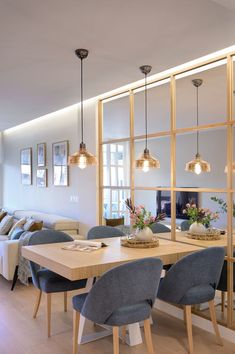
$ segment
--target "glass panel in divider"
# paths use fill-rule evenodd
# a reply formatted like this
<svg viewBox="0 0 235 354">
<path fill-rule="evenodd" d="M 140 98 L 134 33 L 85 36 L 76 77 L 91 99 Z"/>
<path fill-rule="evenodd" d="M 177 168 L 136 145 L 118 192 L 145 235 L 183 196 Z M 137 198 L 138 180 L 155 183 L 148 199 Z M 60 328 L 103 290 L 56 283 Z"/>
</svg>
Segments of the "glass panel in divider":
<svg viewBox="0 0 235 354">
<path fill-rule="evenodd" d="M 103 103 L 103 141 L 118 139 L 127 138 L 130 136 L 130 118 L 129 99 L 129 95 L 124 97 L 114 99 L 110 101 Z"/>
<path fill-rule="evenodd" d="M 176 135 L 176 186 L 181 188 L 186 187 L 220 188 L 226 188 L 226 175 L 225 171 L 226 157 L 226 128 L 222 127 L 211 130 L 203 130 L 199 132 L 199 152 L 201 156 L 201 159 L 209 163 L 211 171 L 209 172 L 202 172 L 199 174 L 185 170 L 186 164 L 190 161 L 194 160 L 197 150 L 196 144 L 197 138 L 197 131 L 188 133 Z"/>
<path fill-rule="evenodd" d="M 104 188 L 103 191 L 103 218 L 108 218 L 108 219 L 124 217 L 124 224 L 128 224 L 128 226 L 130 222 L 129 219 L 129 215 L 126 209 L 125 203 L 125 199 L 130 198 L 130 190 L 126 189 L 114 189 Z"/>
<path fill-rule="evenodd" d="M 135 175 L 135 186 L 148 187 L 169 187 L 170 185 L 171 170 L 170 169 L 170 136 L 164 136 L 160 137 L 148 139 L 148 148 L 150 153 L 153 157 L 159 160 L 160 164 L 160 168 L 149 169 L 149 171 L 145 172 L 139 169 L 135 169 L 134 173 Z M 141 139 L 141 140 L 137 139 L 139 140 L 135 140 L 135 159 L 139 158 L 143 152 L 145 148 L 145 141 Z"/>
<path fill-rule="evenodd" d="M 130 147 L 129 142 L 118 142 L 120 143 L 104 144 L 103 147 L 103 186 L 116 186 L 121 187 L 126 186 L 130 186 Z"/>
<path fill-rule="evenodd" d="M 162 131 L 170 131 L 170 85 L 169 80 L 165 80 L 154 84 L 149 85 L 148 94 L 148 133 L 156 133 Z M 143 89 L 140 91 L 135 91 L 134 98 L 134 132 L 135 136 L 141 135 L 145 134 L 145 110 L 144 91 Z"/>
<path fill-rule="evenodd" d="M 196 86 L 195 88 L 191 80 L 198 79 L 203 79 L 202 85 L 198 88 L 199 98 L 199 125 L 205 125 L 227 121 L 227 92 L 226 69 L 226 61 L 223 60 L 176 76 L 176 128 L 182 128 L 196 126 L 196 111 L 197 107 L 196 102 Z"/>
</svg>

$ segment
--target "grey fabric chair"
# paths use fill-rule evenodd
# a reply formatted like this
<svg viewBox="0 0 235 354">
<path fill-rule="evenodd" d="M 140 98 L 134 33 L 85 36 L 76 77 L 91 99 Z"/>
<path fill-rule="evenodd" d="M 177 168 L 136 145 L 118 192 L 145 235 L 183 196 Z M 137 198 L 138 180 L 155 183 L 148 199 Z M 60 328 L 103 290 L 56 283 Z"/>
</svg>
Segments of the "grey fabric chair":
<svg viewBox="0 0 235 354">
<path fill-rule="evenodd" d="M 64 311 L 67 312 L 67 291 L 69 291 L 84 288 L 86 285 L 86 279 L 77 281 L 71 281 L 47 269 L 43 269 L 37 264 L 31 261 L 30 262 L 30 266 L 32 275 L 32 279 L 34 286 L 38 289 L 36 302 L 34 310 L 33 318 L 36 318 L 40 304 L 41 300 L 42 292 L 46 293 L 47 301 L 47 334 L 49 338 L 51 334 L 51 297 L 52 293 L 64 292 Z M 56 243 L 73 241 L 72 237 L 60 231 L 50 230 L 43 230 L 34 233 L 30 238 L 28 245 L 35 245 Z"/>
<path fill-rule="evenodd" d="M 219 344 L 223 344 L 219 332 L 215 312 L 214 301 L 215 293 L 220 276 L 225 254 L 224 248 L 218 247 L 211 247 L 200 251 L 196 252 L 183 258 L 173 265 L 162 280 L 160 284 L 157 297 L 161 300 L 174 304 L 183 305 L 185 313 L 185 318 L 187 326 L 189 349 L 190 354 L 194 353 L 193 352 L 192 322 L 191 317 L 191 306 L 205 302 L 209 302 L 210 313 L 214 328 Z"/>
<path fill-rule="evenodd" d="M 217 288 L 217 290 L 221 291 L 221 308 L 222 312 L 224 312 L 225 302 L 225 294 L 228 290 L 227 281 L 227 262 L 225 259 L 223 266 L 219 282 Z M 235 292 L 235 263 L 233 263 L 233 292 Z M 233 257 L 235 257 L 235 250 L 233 253 Z"/>
<path fill-rule="evenodd" d="M 113 327 L 113 340 L 114 354 L 119 354 L 119 327 L 124 326 L 124 337 L 125 335 L 125 326 L 137 322 L 144 321 L 144 327 L 149 354 L 154 354 L 152 342 L 149 319 L 156 296 L 162 268 L 162 263 L 160 259 L 154 258 L 146 258 L 141 260 L 126 263 L 110 270 L 104 274 L 93 286 L 89 293 L 75 296 L 73 297 L 74 321 L 73 354 L 77 353 L 77 344 L 80 313 L 86 318 L 96 323 L 109 325 Z"/>
<path fill-rule="evenodd" d="M 87 235 L 87 239 L 94 239 L 103 238 L 118 237 L 126 235 L 122 232 L 122 231 L 115 227 L 107 226 L 95 226 L 89 230 Z"/>
<path fill-rule="evenodd" d="M 181 222 L 180 227 L 182 232 L 183 231 L 188 231 L 190 226 L 190 225 L 188 220 L 183 220 L 185 221 Z"/>
<path fill-rule="evenodd" d="M 171 232 L 170 228 L 165 225 L 158 222 L 155 223 L 150 226 L 150 230 L 151 229 L 153 233 L 162 233 Z"/>
</svg>

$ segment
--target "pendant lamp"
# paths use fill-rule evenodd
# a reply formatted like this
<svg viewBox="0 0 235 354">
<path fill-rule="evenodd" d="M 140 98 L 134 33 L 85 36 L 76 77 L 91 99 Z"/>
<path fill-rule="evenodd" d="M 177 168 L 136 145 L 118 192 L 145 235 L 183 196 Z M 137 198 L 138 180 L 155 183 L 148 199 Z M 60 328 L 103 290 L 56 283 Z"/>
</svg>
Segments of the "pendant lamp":
<svg viewBox="0 0 235 354">
<path fill-rule="evenodd" d="M 147 172 L 152 168 L 160 168 L 160 164 L 159 160 L 155 159 L 150 153 L 147 144 L 147 122 L 148 124 L 147 117 L 148 113 L 147 104 L 147 76 L 150 72 L 152 68 L 150 65 L 145 65 L 140 67 L 140 71 L 145 75 L 145 148 L 142 155 L 141 155 L 139 159 L 136 160 L 136 168 L 138 169 L 142 169 L 143 172 Z"/>
<path fill-rule="evenodd" d="M 206 161 L 202 160 L 201 156 L 199 152 L 199 132 L 197 129 L 197 152 L 195 157 L 196 158 L 191 161 L 187 163 L 186 162 L 186 166 L 185 170 L 188 171 L 192 172 L 199 175 L 202 172 L 210 172 L 210 164 Z M 197 128 L 199 124 L 199 115 L 198 113 L 199 111 L 198 106 L 199 108 L 198 99 L 198 88 L 202 85 L 203 81 L 202 79 L 195 79 L 191 81 L 196 88 L 196 93 L 197 113 Z"/>
<path fill-rule="evenodd" d="M 80 106 L 81 128 L 81 141 L 79 149 L 80 150 L 74 153 L 75 154 L 70 155 L 68 160 L 70 166 L 77 166 L 82 169 L 86 168 L 89 165 L 93 165 L 97 163 L 96 157 L 87 151 L 86 146 L 83 139 L 84 128 L 83 113 L 83 59 L 87 58 L 88 54 L 88 50 L 86 49 L 76 49 L 75 52 L 76 56 L 80 59 L 81 63 L 81 95 Z"/>
</svg>

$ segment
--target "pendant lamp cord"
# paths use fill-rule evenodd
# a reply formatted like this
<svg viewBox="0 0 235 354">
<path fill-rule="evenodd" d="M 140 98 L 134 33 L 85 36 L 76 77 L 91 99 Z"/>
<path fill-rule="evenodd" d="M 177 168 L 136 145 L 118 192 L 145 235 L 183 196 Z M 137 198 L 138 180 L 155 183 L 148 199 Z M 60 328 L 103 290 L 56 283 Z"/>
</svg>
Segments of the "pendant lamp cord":
<svg viewBox="0 0 235 354">
<path fill-rule="evenodd" d="M 145 149 L 147 149 L 147 127 L 148 129 L 147 125 L 148 121 L 147 123 L 147 112 L 148 114 L 147 107 L 148 102 L 147 99 L 147 75 L 145 72 Z"/>
<path fill-rule="evenodd" d="M 83 118 L 83 59 L 81 59 L 81 104 L 80 102 L 81 106 L 81 141 L 82 145 L 84 143 L 83 140 L 84 137 L 83 136 L 84 127 Z"/>
<path fill-rule="evenodd" d="M 198 85 L 196 88 L 196 93 L 197 109 L 197 128 L 199 124 L 199 107 L 198 109 L 199 105 L 199 100 L 198 89 Z M 197 129 L 197 154 L 199 154 L 199 132 Z"/>
</svg>

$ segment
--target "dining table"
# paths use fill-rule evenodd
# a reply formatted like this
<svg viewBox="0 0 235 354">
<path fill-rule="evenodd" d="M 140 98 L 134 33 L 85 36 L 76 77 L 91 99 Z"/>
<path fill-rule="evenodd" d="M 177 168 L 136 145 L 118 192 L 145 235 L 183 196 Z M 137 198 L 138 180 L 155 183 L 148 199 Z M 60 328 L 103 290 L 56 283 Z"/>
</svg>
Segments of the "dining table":
<svg viewBox="0 0 235 354">
<path fill-rule="evenodd" d="M 105 272 L 114 267 L 124 263 L 148 257 L 156 257 L 161 259 L 164 265 L 173 264 L 183 257 L 191 253 L 202 249 L 201 246 L 172 241 L 167 239 L 159 239 L 159 243 L 158 247 L 150 248 L 131 248 L 122 246 L 120 237 L 98 239 L 95 241 L 102 242 L 107 246 L 88 253 L 84 252 L 64 249 L 70 242 L 26 246 L 22 247 L 22 256 L 27 259 L 36 263 L 43 267 L 48 269 L 72 281 L 82 279 L 87 279 L 87 284 L 84 290 L 87 293 L 93 285 L 94 278 L 100 277 Z M 102 331 L 84 335 L 84 329 L 85 319 L 81 315 L 79 330 L 78 342 L 81 344 L 92 341 L 111 334 L 112 332 L 110 328 L 106 328 Z M 128 326 L 128 344 L 132 346 L 142 343 L 142 340 L 139 322 Z"/>
</svg>

